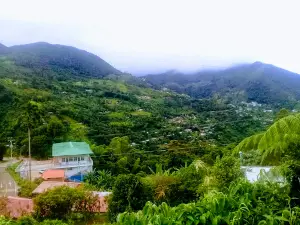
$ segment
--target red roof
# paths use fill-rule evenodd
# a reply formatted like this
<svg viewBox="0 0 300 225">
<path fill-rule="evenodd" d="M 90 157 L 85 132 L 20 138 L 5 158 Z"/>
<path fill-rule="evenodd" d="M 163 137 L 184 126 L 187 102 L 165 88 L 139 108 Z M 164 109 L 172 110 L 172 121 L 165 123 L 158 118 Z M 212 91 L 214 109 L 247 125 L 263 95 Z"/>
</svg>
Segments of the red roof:
<svg viewBox="0 0 300 225">
<path fill-rule="evenodd" d="M 42 178 L 45 180 L 50 179 L 60 178 L 64 178 L 65 176 L 65 174 L 64 170 L 47 170 L 42 174 Z"/>
</svg>

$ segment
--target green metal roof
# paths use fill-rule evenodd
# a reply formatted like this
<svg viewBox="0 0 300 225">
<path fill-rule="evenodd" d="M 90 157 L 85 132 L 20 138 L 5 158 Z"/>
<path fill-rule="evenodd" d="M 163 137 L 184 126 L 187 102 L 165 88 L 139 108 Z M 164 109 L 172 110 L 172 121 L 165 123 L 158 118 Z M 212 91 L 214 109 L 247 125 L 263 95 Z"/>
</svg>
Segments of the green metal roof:
<svg viewBox="0 0 300 225">
<path fill-rule="evenodd" d="M 63 156 L 80 155 L 93 154 L 88 144 L 84 142 L 62 142 L 64 143 L 59 143 L 53 144 L 52 149 L 52 156 Z"/>
</svg>

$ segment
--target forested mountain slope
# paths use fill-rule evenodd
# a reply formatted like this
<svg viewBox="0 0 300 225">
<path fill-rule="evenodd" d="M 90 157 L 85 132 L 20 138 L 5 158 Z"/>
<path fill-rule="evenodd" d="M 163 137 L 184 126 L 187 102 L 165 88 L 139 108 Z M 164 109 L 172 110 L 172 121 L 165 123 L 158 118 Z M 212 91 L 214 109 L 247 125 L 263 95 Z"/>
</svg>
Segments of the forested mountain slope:
<svg viewBox="0 0 300 225">
<path fill-rule="evenodd" d="M 101 145 L 107 145 L 115 138 L 127 136 L 127 140 L 135 149 L 154 151 L 169 148 L 185 149 L 189 151 L 198 147 L 201 142 L 203 146 L 218 145 L 225 145 L 238 142 L 246 137 L 264 129 L 272 121 L 273 113 L 265 112 L 264 106 L 253 107 L 243 103 L 232 104 L 225 98 L 218 96 L 206 99 L 199 99 L 169 91 L 156 90 L 146 87 L 144 82 L 129 75 L 120 74 L 97 57 L 89 53 L 69 47 L 39 43 L 8 48 L 10 52 L 0 55 L 0 141 L 6 144 L 8 137 L 13 137 L 19 154 L 27 155 L 27 140 L 26 117 L 26 105 L 30 102 L 34 102 L 38 107 L 39 118 L 33 127 L 32 136 L 32 154 L 37 157 L 49 157 L 52 143 L 64 141 L 86 141 L 92 145 L 95 151 L 102 149 Z M 130 84 L 127 80 L 136 81 L 139 85 Z M 114 75 L 106 75 L 114 72 Z M 98 62 L 94 62 L 97 58 Z"/>
<path fill-rule="evenodd" d="M 274 66 L 269 64 L 265 64 L 260 62 L 256 62 L 252 64 L 244 64 L 221 70 L 207 71 L 203 71 L 193 74 L 185 74 L 174 71 L 170 71 L 163 74 L 155 75 L 149 75 L 144 77 L 147 82 L 151 84 L 156 88 L 160 88 L 165 87 L 180 93 L 185 93 L 193 97 L 201 98 L 205 98 L 213 96 L 213 94 L 218 93 L 233 99 L 238 100 L 254 101 L 265 104 L 283 104 L 287 101 L 300 100 L 300 75 Z"/>
<path fill-rule="evenodd" d="M 99 57 L 91 53 L 73 47 L 61 45 L 54 45 L 43 42 L 39 42 L 37 43 L 14 46 L 8 48 L 0 44 L 0 53 L 4 54 L 4 56 L 13 61 L 17 65 L 32 69 L 38 72 L 42 75 L 53 76 L 59 76 L 66 79 L 69 76 L 94 77 L 102 77 L 111 74 L 120 74 L 120 71 L 119 71 L 103 60 Z"/>
</svg>

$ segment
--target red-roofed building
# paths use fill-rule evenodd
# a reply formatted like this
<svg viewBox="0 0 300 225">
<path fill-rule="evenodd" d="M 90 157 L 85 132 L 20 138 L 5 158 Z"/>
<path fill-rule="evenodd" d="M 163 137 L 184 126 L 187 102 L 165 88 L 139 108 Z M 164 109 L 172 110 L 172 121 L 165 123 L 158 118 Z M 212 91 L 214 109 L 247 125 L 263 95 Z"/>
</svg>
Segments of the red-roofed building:
<svg viewBox="0 0 300 225">
<path fill-rule="evenodd" d="M 60 170 L 50 169 L 43 172 L 42 177 L 45 181 L 64 181 L 65 179 L 65 172 L 64 170 Z"/>
</svg>

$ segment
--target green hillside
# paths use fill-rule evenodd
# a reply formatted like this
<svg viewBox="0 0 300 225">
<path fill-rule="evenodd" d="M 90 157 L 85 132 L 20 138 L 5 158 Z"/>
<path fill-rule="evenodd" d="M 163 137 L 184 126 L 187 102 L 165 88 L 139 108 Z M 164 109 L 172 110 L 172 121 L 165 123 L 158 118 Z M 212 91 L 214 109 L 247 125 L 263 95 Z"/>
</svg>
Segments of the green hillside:
<svg viewBox="0 0 300 225">
<path fill-rule="evenodd" d="M 11 140 L 13 144 L 13 155 L 27 157 L 30 133 L 32 157 L 38 159 L 50 158 L 53 143 L 69 141 L 85 141 L 92 147 L 93 171 L 85 175 L 81 188 L 59 187 L 45 192 L 34 197 L 35 209 L 34 215 L 12 220 L 0 215 L 0 223 L 11 224 L 78 224 L 111 222 L 111 224 L 280 224 L 299 224 L 299 180 L 300 168 L 299 151 L 300 114 L 298 114 L 299 79 L 297 75 L 270 65 L 259 63 L 239 66 L 220 71 L 208 71 L 188 76 L 171 70 L 162 76 L 135 77 L 119 72 L 97 56 L 71 47 L 41 43 L 11 47 L 0 46 L 0 158 Z M 31 181 L 19 178 L 15 171 L 18 164 L 13 164 L 8 169 L 20 187 L 19 194 L 23 197 L 32 197 L 32 191 L 41 180 Z M 241 165 L 261 165 L 280 165 L 276 170 L 261 171 L 257 181 L 253 183 L 247 180 Z M 108 199 L 108 213 L 99 215 L 94 213 L 97 197 L 91 191 L 108 191 L 113 193 Z M 295 110 L 282 109 L 277 112 L 283 105 Z"/>
<path fill-rule="evenodd" d="M 197 98 L 210 98 L 215 92 L 234 100 L 255 101 L 259 103 L 276 105 L 285 104 L 287 101 L 292 102 L 300 99 L 300 77 L 299 75 L 277 67 L 259 62 L 254 62 L 256 63 L 238 65 L 224 70 L 204 71 L 193 74 L 185 74 L 174 71 L 170 71 L 160 75 L 149 75 L 145 77 L 146 81 L 153 85 L 153 87 L 160 89 L 165 87 L 180 93 L 184 93 Z M 236 98 L 237 94 L 240 98 Z"/>
<path fill-rule="evenodd" d="M 103 60 L 99 57 L 91 53 L 73 47 L 61 45 L 54 45 L 43 42 L 14 46 L 8 48 L 2 47 L 6 57 L 11 60 L 17 65 L 32 69 L 37 72 L 42 76 L 46 74 L 48 76 L 58 76 L 62 79 L 66 79 L 70 76 L 91 77 L 102 77 L 111 74 L 120 74 L 120 71 L 119 71 Z M 1 45 L 0 47 L 0 54 L 1 52 Z"/>
<path fill-rule="evenodd" d="M 245 137 L 265 128 L 273 117 L 272 113 L 265 113 L 262 108 L 250 108 L 244 104 L 230 105 L 226 99 L 217 95 L 207 99 L 197 99 L 186 95 L 168 91 L 154 90 L 145 86 L 143 81 L 128 75 L 119 75 L 117 70 L 111 68 L 110 73 L 114 72 L 118 74 L 105 76 L 101 71 L 107 70 L 107 63 L 92 54 L 70 47 L 38 43 L 30 45 L 11 47 L 10 52 L 0 55 L 0 83 L 1 131 L 0 135 L 2 142 L 7 142 L 7 137 L 14 137 L 19 154 L 27 155 L 27 147 L 26 112 L 28 102 L 33 101 L 38 105 L 39 121 L 33 126 L 32 139 L 33 155 L 37 157 L 48 157 L 52 143 L 64 141 L 87 141 L 96 148 L 104 144 L 107 145 L 115 138 L 127 136 L 130 144 L 141 150 L 155 151 L 164 148 L 171 142 L 177 141 L 179 146 L 192 143 L 197 145 L 201 142 L 216 144 L 221 146 L 240 141 Z M 99 67 L 99 72 L 91 73 Z M 66 55 L 69 55 L 71 60 L 67 60 Z M 74 66 L 76 61 L 80 67 Z M 91 62 L 97 66 L 91 67 Z"/>
</svg>

